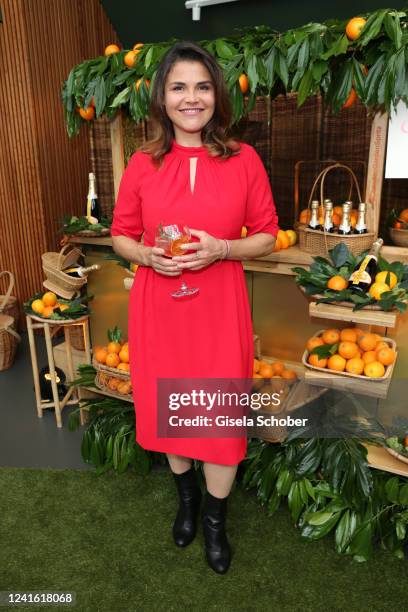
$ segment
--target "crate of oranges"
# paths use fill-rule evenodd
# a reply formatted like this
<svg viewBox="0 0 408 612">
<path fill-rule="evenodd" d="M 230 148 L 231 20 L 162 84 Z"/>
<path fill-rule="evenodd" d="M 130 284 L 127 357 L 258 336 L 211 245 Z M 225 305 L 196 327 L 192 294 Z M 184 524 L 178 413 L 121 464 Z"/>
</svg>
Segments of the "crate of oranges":
<svg viewBox="0 0 408 612">
<path fill-rule="evenodd" d="M 302 360 L 306 368 L 322 373 L 368 381 L 376 383 L 389 380 L 397 357 L 396 344 L 391 338 L 382 337 L 375 333 L 366 332 L 356 327 L 349 327 L 341 330 L 333 328 L 319 331 L 307 341 L 306 347 Z"/>
<path fill-rule="evenodd" d="M 98 346 L 93 349 L 93 364 L 96 370 L 115 375 L 122 379 L 129 379 L 130 375 L 129 352 L 128 343 L 123 339 L 121 330 L 117 326 L 113 329 L 109 329 L 107 335 L 109 341 L 106 346 Z"/>
</svg>

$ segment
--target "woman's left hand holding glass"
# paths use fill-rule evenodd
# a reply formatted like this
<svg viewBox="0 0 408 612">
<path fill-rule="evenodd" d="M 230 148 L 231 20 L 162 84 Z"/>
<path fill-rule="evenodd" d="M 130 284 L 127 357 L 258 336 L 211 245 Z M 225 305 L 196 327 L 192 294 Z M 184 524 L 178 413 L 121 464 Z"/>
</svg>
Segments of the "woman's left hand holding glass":
<svg viewBox="0 0 408 612">
<path fill-rule="evenodd" d="M 191 235 L 199 238 L 199 242 L 191 242 L 179 246 L 184 250 L 192 252 L 182 256 L 174 256 L 172 261 L 177 262 L 179 269 L 199 270 L 207 266 L 216 261 L 225 257 L 227 248 L 225 241 L 215 237 L 202 230 L 197 230 L 189 228 Z"/>
</svg>

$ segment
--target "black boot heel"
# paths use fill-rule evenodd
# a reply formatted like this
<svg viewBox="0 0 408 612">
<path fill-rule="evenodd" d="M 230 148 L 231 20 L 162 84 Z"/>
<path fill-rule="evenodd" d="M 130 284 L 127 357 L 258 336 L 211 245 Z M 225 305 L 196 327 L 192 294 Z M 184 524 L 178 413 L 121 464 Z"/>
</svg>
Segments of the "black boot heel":
<svg viewBox="0 0 408 612">
<path fill-rule="evenodd" d="M 191 543 L 196 535 L 199 510 L 202 496 L 200 488 L 197 482 L 194 465 L 189 470 L 181 474 L 173 474 L 179 496 L 179 507 L 173 527 L 172 533 L 176 545 L 180 547 L 184 547 Z"/>
<path fill-rule="evenodd" d="M 205 544 L 206 557 L 209 565 L 215 572 L 222 574 L 226 573 L 229 569 L 231 558 L 231 549 L 226 534 L 225 528 L 226 522 L 227 498 L 220 499 L 213 496 L 207 491 L 205 495 L 203 507 L 202 521 Z"/>
</svg>

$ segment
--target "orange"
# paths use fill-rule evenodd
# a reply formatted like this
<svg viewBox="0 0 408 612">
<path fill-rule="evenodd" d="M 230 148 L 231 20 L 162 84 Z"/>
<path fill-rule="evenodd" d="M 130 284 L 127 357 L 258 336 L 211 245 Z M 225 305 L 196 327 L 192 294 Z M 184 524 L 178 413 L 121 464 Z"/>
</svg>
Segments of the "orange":
<svg viewBox="0 0 408 612">
<path fill-rule="evenodd" d="M 289 237 L 287 235 L 285 231 L 281 230 L 279 230 L 277 236 L 281 243 L 281 248 L 283 249 L 287 249 L 290 245 Z"/>
<path fill-rule="evenodd" d="M 397 221 L 395 221 L 393 225 L 393 228 L 396 229 L 401 229 L 402 225 L 403 224 Z"/>
<path fill-rule="evenodd" d="M 42 296 L 42 300 L 45 306 L 55 306 L 57 303 L 57 297 L 55 293 L 51 292 L 47 292 Z"/>
<path fill-rule="evenodd" d="M 274 375 L 274 371 L 272 365 L 265 363 L 263 363 L 260 368 L 259 373 L 260 374 L 262 378 L 269 378 L 273 376 Z"/>
<path fill-rule="evenodd" d="M 408 223 L 408 208 L 405 208 L 399 215 L 399 220 L 403 223 Z"/>
<path fill-rule="evenodd" d="M 347 341 L 356 343 L 357 341 L 357 333 L 355 328 L 344 328 L 340 333 L 340 340 L 343 341 Z"/>
<path fill-rule="evenodd" d="M 328 329 L 323 332 L 322 336 L 321 336 L 325 344 L 334 344 L 339 342 L 340 340 L 340 333 L 338 329 Z"/>
<path fill-rule="evenodd" d="M 249 89 L 249 81 L 247 75 L 244 73 L 242 73 L 239 77 L 239 79 L 238 80 L 241 91 L 243 94 L 247 93 Z"/>
<path fill-rule="evenodd" d="M 127 52 L 123 60 L 125 65 L 129 68 L 133 68 L 136 62 L 137 55 L 137 51 L 132 50 L 128 52 Z"/>
<path fill-rule="evenodd" d="M 355 90 L 353 89 L 355 88 L 351 88 L 349 95 L 347 99 L 343 105 L 342 104 L 342 109 L 346 109 L 352 106 L 355 102 L 357 98 L 357 95 Z"/>
<path fill-rule="evenodd" d="M 396 274 L 391 271 L 380 271 L 382 272 L 377 273 L 375 278 L 375 282 L 383 283 L 388 285 L 391 290 L 397 284 L 398 280 Z"/>
<path fill-rule="evenodd" d="M 307 342 L 306 347 L 309 352 L 311 352 L 313 349 L 314 348 L 318 346 L 324 345 L 322 338 L 318 337 L 311 337 Z"/>
<path fill-rule="evenodd" d="M 363 333 L 358 340 L 358 346 L 364 351 L 371 351 L 375 349 L 377 343 L 377 339 L 375 335 L 376 334 L 368 333 Z"/>
<path fill-rule="evenodd" d="M 366 23 L 365 19 L 361 17 L 354 17 L 347 23 L 345 31 L 348 38 L 353 41 L 358 39 L 361 34 L 361 32 L 364 27 Z"/>
<path fill-rule="evenodd" d="M 375 348 L 375 352 L 378 353 L 378 351 L 384 348 L 388 349 L 389 348 L 389 344 L 386 342 L 382 340 L 378 342 L 377 343 Z"/>
<path fill-rule="evenodd" d="M 259 360 L 255 359 L 254 358 L 253 367 L 253 371 L 254 373 L 258 373 L 260 369 L 261 365 L 261 362 Z"/>
<path fill-rule="evenodd" d="M 342 218 L 343 213 L 343 209 L 342 206 L 334 206 L 333 209 L 333 215 L 335 214 Z"/>
<path fill-rule="evenodd" d="M 32 302 L 31 307 L 34 312 L 38 314 L 42 314 L 44 310 L 45 306 L 42 300 L 41 299 L 37 299 Z"/>
<path fill-rule="evenodd" d="M 138 91 L 142 82 L 144 81 L 147 89 L 149 89 L 150 85 L 150 81 L 149 79 L 145 79 L 141 78 L 136 81 L 135 86 L 136 91 Z"/>
<path fill-rule="evenodd" d="M 344 341 L 339 343 L 338 354 L 346 359 L 353 359 L 359 352 L 358 345 L 354 342 L 346 341 Z"/>
<path fill-rule="evenodd" d="M 140 52 L 141 47 L 143 47 L 143 43 L 138 43 L 133 46 L 133 50 L 136 51 Z"/>
<path fill-rule="evenodd" d="M 274 249 L 273 252 L 277 252 L 281 250 L 281 242 L 279 238 L 277 236 L 275 243 Z"/>
<path fill-rule="evenodd" d="M 241 231 L 241 238 L 243 238 L 247 237 L 247 233 L 248 231 L 246 227 L 244 226 L 242 226 Z"/>
<path fill-rule="evenodd" d="M 118 384 L 117 389 L 118 393 L 122 395 L 126 395 L 130 394 L 131 390 L 131 388 L 130 383 L 126 381 L 123 381 Z"/>
<path fill-rule="evenodd" d="M 273 371 L 275 376 L 281 376 L 283 372 L 285 369 L 285 365 L 281 362 L 274 362 L 272 365 Z"/>
<path fill-rule="evenodd" d="M 107 46 L 104 51 L 104 55 L 107 56 L 120 52 L 120 48 L 115 44 L 111 44 Z"/>
<path fill-rule="evenodd" d="M 308 224 L 310 220 L 311 216 L 311 211 L 308 209 L 303 209 L 300 214 L 299 218 L 299 222 L 303 224 Z"/>
<path fill-rule="evenodd" d="M 107 356 L 106 357 L 106 365 L 110 367 L 115 368 L 119 365 L 120 361 L 119 356 L 116 352 L 108 352 Z"/>
<path fill-rule="evenodd" d="M 281 375 L 283 379 L 290 380 L 292 380 L 297 379 L 297 375 L 295 371 L 291 370 L 284 370 Z"/>
<path fill-rule="evenodd" d="M 340 291 L 346 289 L 348 286 L 348 281 L 343 277 L 339 275 L 335 275 L 328 280 L 327 285 L 328 288 L 336 291 Z"/>
<path fill-rule="evenodd" d="M 97 349 L 96 347 L 94 354 L 96 361 L 103 364 L 106 363 L 106 360 L 108 353 L 107 349 L 104 347 L 98 347 Z"/>
<path fill-rule="evenodd" d="M 340 355 L 339 354 L 335 354 L 330 357 L 328 361 L 328 368 L 337 371 L 344 371 L 344 370 L 346 366 L 346 359 Z"/>
<path fill-rule="evenodd" d="M 111 341 L 108 345 L 107 348 L 108 353 L 118 353 L 121 351 L 122 347 L 120 343 Z"/>
<path fill-rule="evenodd" d="M 324 358 L 319 359 L 318 355 L 316 354 L 310 354 L 308 358 L 308 363 L 315 367 L 324 368 L 327 366 L 328 360 Z"/>
<path fill-rule="evenodd" d="M 373 334 L 375 337 L 377 341 L 377 342 L 381 342 L 382 340 L 382 336 L 376 333 L 373 333 Z"/>
<path fill-rule="evenodd" d="M 122 362 L 128 364 L 129 362 L 129 354 L 128 347 L 126 346 L 124 346 L 119 353 L 119 357 L 121 361 Z"/>
<path fill-rule="evenodd" d="M 42 316 L 46 318 L 49 318 L 53 313 L 54 308 L 51 306 L 45 306 L 45 307 L 43 311 Z"/>
<path fill-rule="evenodd" d="M 356 357 L 355 358 L 349 359 L 346 364 L 346 371 L 352 374 L 359 375 L 363 373 L 365 365 L 364 361 L 360 358 Z"/>
<path fill-rule="evenodd" d="M 90 106 L 86 109 L 82 108 L 79 109 L 79 113 L 82 118 L 87 121 L 89 121 L 93 119 L 95 115 L 95 111 L 94 107 Z"/>
<path fill-rule="evenodd" d="M 385 370 L 384 365 L 378 361 L 373 361 L 372 363 L 366 364 L 364 369 L 364 373 L 367 377 L 374 378 L 379 378 L 383 376 L 384 376 Z"/>
<path fill-rule="evenodd" d="M 389 365 L 393 364 L 396 358 L 396 354 L 394 350 L 389 347 L 385 348 L 385 347 L 377 351 L 376 356 L 377 354 L 377 361 L 378 361 L 384 365 Z"/>
<path fill-rule="evenodd" d="M 372 351 L 367 351 L 362 354 L 362 358 L 365 364 L 371 363 L 377 360 L 376 351 L 374 350 L 370 350 Z"/>
<path fill-rule="evenodd" d="M 353 328 L 357 336 L 357 341 L 364 333 L 364 331 L 360 328 L 354 327 L 356 328 Z"/>
<path fill-rule="evenodd" d="M 129 363 L 121 362 L 117 367 L 118 370 L 120 370 L 124 371 L 129 372 L 130 368 Z"/>
<path fill-rule="evenodd" d="M 289 245 L 292 246 L 297 243 L 297 235 L 295 231 L 290 229 L 285 232 L 289 240 Z"/>
<path fill-rule="evenodd" d="M 381 298 L 382 293 L 389 291 L 390 291 L 390 287 L 386 283 L 378 282 L 374 282 L 371 286 L 369 290 L 369 295 L 377 300 L 380 300 Z"/>
<path fill-rule="evenodd" d="M 121 380 L 117 378 L 111 377 L 108 382 L 108 388 L 113 391 L 117 390 L 118 386 L 122 381 Z"/>
</svg>

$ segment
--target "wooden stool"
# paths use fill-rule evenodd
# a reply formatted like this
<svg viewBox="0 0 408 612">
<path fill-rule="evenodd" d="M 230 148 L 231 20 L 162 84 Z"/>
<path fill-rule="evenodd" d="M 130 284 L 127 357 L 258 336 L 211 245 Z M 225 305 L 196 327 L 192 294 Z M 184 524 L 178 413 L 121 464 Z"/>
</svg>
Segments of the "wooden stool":
<svg viewBox="0 0 408 612">
<path fill-rule="evenodd" d="M 48 320 L 32 315 L 26 315 L 35 391 L 37 412 L 39 418 L 43 417 L 43 408 L 54 407 L 57 427 L 62 428 L 61 410 L 68 404 L 75 404 L 79 402 L 80 397 L 78 389 L 74 387 L 70 387 L 62 400 L 59 399 L 56 377 L 53 349 L 51 340 L 61 327 L 64 331 L 67 360 L 68 377 L 70 382 L 75 379 L 70 334 L 70 328 L 74 326 L 81 326 L 83 332 L 86 362 L 91 364 L 90 342 L 89 331 L 89 321 L 88 314 L 77 319 L 71 319 L 63 321 Z M 35 340 L 34 335 L 34 329 L 43 329 L 45 338 L 48 362 L 53 398 L 53 402 L 42 399 L 40 389 L 39 373 Z M 80 421 L 82 426 L 86 421 L 85 410 L 80 409 Z"/>
</svg>

